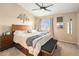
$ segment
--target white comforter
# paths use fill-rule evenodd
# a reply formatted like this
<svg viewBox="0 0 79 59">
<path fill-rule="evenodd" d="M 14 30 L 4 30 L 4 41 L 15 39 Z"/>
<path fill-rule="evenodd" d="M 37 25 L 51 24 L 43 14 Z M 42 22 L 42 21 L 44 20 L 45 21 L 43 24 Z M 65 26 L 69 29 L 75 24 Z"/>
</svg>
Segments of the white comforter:
<svg viewBox="0 0 79 59">
<path fill-rule="evenodd" d="M 22 33 L 16 34 L 18 33 L 14 34 L 14 42 L 18 43 L 24 47 L 25 48 L 29 50 L 29 53 L 34 55 L 34 56 L 38 55 L 41 49 L 41 46 L 45 44 L 48 40 L 50 40 L 51 37 L 52 39 L 52 35 L 49 33 L 43 36 L 38 38 L 33 41 L 33 46 L 34 46 L 36 47 L 28 46 L 27 46 L 26 42 L 27 38 L 41 33 L 42 32 L 37 32 L 33 33 Z M 38 40 L 39 40 L 37 43 L 35 42 Z M 41 40 L 38 39 L 42 38 Z"/>
</svg>

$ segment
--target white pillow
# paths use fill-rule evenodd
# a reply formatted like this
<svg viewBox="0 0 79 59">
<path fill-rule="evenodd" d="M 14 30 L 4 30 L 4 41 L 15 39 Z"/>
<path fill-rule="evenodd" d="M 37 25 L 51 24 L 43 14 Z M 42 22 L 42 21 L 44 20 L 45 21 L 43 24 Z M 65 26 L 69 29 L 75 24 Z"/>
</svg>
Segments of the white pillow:
<svg viewBox="0 0 79 59">
<path fill-rule="evenodd" d="M 19 34 L 25 33 L 23 32 L 25 31 L 16 30 L 14 33 L 14 35 Z"/>
<path fill-rule="evenodd" d="M 25 33 L 30 33 L 39 32 L 36 30 L 31 29 L 33 30 L 25 30 Z"/>
<path fill-rule="evenodd" d="M 39 32 L 36 30 L 32 30 L 32 32 Z"/>
</svg>

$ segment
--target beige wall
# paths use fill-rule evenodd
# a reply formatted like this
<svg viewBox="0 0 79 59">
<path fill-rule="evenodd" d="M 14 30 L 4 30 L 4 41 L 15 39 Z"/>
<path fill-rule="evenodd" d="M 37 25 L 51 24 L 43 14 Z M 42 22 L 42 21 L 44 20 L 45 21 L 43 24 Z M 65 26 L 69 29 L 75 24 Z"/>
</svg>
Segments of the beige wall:
<svg viewBox="0 0 79 59">
<path fill-rule="evenodd" d="M 39 28 L 40 24 L 39 26 L 40 18 L 39 17 L 35 17 L 35 23 L 34 21 L 35 27 L 35 29 L 39 31 Z"/>
<path fill-rule="evenodd" d="M 34 16 L 30 13 L 17 4 L 6 4 L 8 3 L 4 4 L 3 3 L 1 4 L 0 5 L 0 33 L 2 31 L 3 32 L 9 30 L 10 30 L 10 26 L 13 24 L 17 24 L 21 21 L 18 19 L 17 20 L 17 16 L 21 13 L 26 13 L 26 14 L 31 21 L 34 22 Z"/>
<path fill-rule="evenodd" d="M 74 12 L 72 13 L 68 13 L 55 15 L 53 16 L 54 18 L 54 33 L 57 40 L 71 43 L 76 43 L 77 42 L 76 33 L 76 25 L 77 27 L 76 20 L 77 16 L 75 15 L 78 13 Z M 57 26 L 57 22 L 56 17 L 59 17 L 57 16 L 62 16 L 63 18 L 64 28 L 62 29 L 58 29 Z M 72 27 L 73 25 L 72 29 L 73 27 L 72 32 L 72 36 L 71 34 L 67 34 L 67 20 L 70 18 L 68 17 L 72 18 Z"/>
</svg>

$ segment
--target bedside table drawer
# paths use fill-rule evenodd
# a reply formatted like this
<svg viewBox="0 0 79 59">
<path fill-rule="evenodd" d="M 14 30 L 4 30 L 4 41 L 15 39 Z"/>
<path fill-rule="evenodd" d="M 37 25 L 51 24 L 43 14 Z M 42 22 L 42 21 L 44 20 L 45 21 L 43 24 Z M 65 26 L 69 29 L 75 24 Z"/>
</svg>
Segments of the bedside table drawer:
<svg viewBox="0 0 79 59">
<path fill-rule="evenodd" d="M 13 47 L 13 39 L 11 35 L 4 35 L 6 36 L 1 36 L 0 39 L 0 43 L 1 41 L 0 46 L 0 51 L 7 49 L 11 47 Z"/>
<path fill-rule="evenodd" d="M 7 41 L 3 41 L 3 43 L 8 44 L 10 44 L 14 41 L 8 40 Z"/>
<path fill-rule="evenodd" d="M 13 40 L 12 36 L 4 36 L 3 39 L 5 41 L 12 41 Z"/>
</svg>

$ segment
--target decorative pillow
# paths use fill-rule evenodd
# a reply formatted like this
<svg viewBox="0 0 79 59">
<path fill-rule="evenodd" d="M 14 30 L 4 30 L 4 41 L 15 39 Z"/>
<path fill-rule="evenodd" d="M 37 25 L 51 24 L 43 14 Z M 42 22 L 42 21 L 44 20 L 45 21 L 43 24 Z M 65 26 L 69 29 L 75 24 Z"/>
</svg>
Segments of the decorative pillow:
<svg viewBox="0 0 79 59">
<path fill-rule="evenodd" d="M 32 33 L 37 32 L 37 30 L 25 30 L 25 33 Z"/>
<path fill-rule="evenodd" d="M 32 33 L 32 30 L 27 30 L 27 33 Z"/>
</svg>

